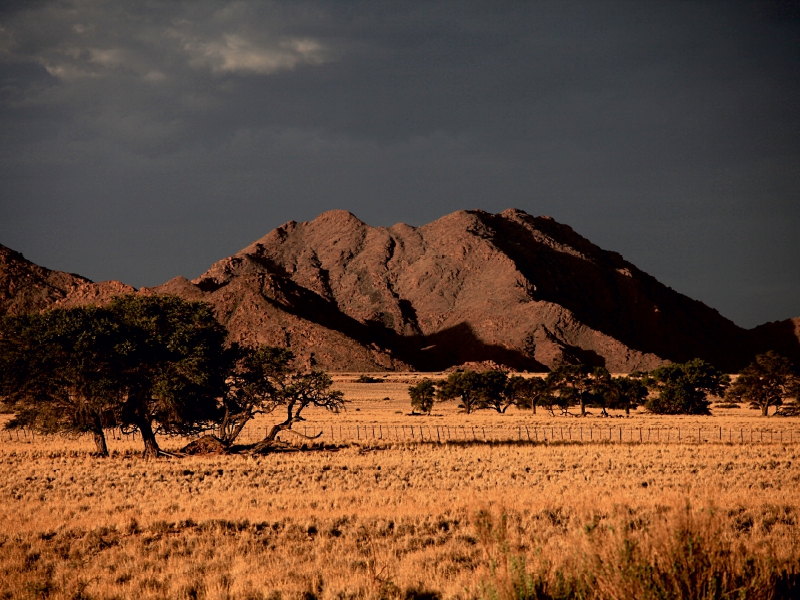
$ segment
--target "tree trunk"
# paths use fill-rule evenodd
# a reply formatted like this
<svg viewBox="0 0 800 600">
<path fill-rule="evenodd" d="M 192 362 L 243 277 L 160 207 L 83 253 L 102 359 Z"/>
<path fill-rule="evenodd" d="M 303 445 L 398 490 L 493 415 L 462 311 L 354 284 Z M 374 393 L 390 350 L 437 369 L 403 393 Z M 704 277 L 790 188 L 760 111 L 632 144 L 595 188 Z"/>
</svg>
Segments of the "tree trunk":
<svg viewBox="0 0 800 600">
<path fill-rule="evenodd" d="M 151 422 L 147 419 L 138 419 L 136 424 L 140 431 L 144 445 L 143 458 L 156 458 L 159 456 L 160 450 L 152 428 Z"/>
<path fill-rule="evenodd" d="M 92 432 L 96 448 L 96 455 L 103 457 L 107 457 L 109 454 L 106 440 L 99 415 L 95 415 Z"/>
<path fill-rule="evenodd" d="M 580 402 L 580 408 L 582 418 L 584 416 L 585 416 L 586 411 L 584 398 L 581 395 Z"/>
<path fill-rule="evenodd" d="M 766 403 L 762 405 L 762 416 L 768 416 L 769 405 L 770 404 Z"/>
<path fill-rule="evenodd" d="M 626 405 L 625 407 L 625 411 L 626 415 L 629 415 L 630 413 L 630 405 Z"/>
<path fill-rule="evenodd" d="M 273 426 L 267 435 L 264 439 L 265 442 L 273 442 L 281 431 L 289 430 L 292 426 L 295 421 L 294 419 L 288 419 L 288 420 Z"/>
<path fill-rule="evenodd" d="M 291 428 L 296 419 L 290 418 L 285 421 L 277 424 L 273 426 L 263 440 L 255 444 L 252 448 L 252 452 L 262 452 L 272 447 L 275 443 L 278 434 L 282 431 L 291 430 Z"/>
<path fill-rule="evenodd" d="M 109 454 L 104 433 L 102 429 L 98 431 L 93 431 L 94 440 L 96 447 L 96 455 L 103 457 L 107 457 Z"/>
</svg>

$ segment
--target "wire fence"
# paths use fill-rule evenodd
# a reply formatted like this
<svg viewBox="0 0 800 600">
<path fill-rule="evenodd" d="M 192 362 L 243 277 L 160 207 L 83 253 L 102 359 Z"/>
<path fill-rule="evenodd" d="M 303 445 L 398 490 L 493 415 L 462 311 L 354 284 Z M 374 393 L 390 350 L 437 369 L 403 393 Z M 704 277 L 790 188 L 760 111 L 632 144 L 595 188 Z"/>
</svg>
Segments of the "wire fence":
<svg viewBox="0 0 800 600">
<path fill-rule="evenodd" d="M 540 426 L 518 425 L 513 426 L 377 424 L 303 424 L 295 426 L 293 431 L 303 436 L 295 436 L 288 432 L 281 432 L 282 439 L 302 443 L 306 437 L 318 443 L 343 444 L 366 442 L 436 442 L 440 443 L 463 442 L 507 442 L 620 443 L 674 443 L 791 444 L 800 442 L 800 428 L 726 427 L 686 427 Z M 53 435 L 42 435 L 26 429 L 0 430 L 0 443 L 54 439 Z M 270 427 L 248 426 L 235 441 L 240 444 L 254 443 L 263 439 Z M 142 438 L 138 431 L 127 433 L 117 429 L 105 431 L 108 441 L 136 441 Z M 91 437 L 90 433 L 80 437 Z M 184 438 L 190 440 L 198 436 Z"/>
<path fill-rule="evenodd" d="M 590 443 L 600 442 L 647 443 L 674 443 L 678 442 L 759 444 L 766 443 L 800 443 L 800 429 L 793 429 L 702 427 L 696 428 L 688 427 L 538 426 L 519 425 L 513 426 L 454 425 L 405 425 L 368 424 L 364 425 L 332 425 L 316 427 L 309 425 L 302 425 L 297 432 L 307 436 L 318 436 L 319 440 L 335 442 L 374 441 L 374 440 L 411 442 L 557 442 Z"/>
</svg>

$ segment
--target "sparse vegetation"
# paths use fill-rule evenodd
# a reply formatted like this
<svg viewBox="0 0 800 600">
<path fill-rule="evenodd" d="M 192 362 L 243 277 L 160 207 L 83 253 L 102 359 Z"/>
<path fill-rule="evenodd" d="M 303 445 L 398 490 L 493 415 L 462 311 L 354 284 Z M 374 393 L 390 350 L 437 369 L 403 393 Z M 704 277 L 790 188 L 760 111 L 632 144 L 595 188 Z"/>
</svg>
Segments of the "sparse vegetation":
<svg viewBox="0 0 800 600">
<path fill-rule="evenodd" d="M 220 332 L 205 308 L 174 300 L 119 300 L 108 309 L 52 312 L 8 322 L 39 331 L 24 344 L 4 349 L 4 397 L 15 414 L 9 423 L 25 428 L 25 438 L 0 441 L 0 597 L 5 598 L 300 598 L 562 598 L 793 598 L 800 589 L 800 506 L 795 495 L 800 473 L 794 435 L 748 436 L 704 436 L 697 424 L 710 409 L 709 395 L 721 396 L 728 378 L 701 361 L 663 367 L 645 375 L 614 377 L 604 369 L 563 365 L 546 377 L 512 375 L 499 370 L 455 372 L 440 380 L 408 373 L 403 380 L 332 379 L 326 372 L 296 370 L 290 350 L 267 347 L 222 349 Z M 190 456 L 179 460 L 139 461 L 133 449 L 162 430 L 173 444 L 212 427 L 225 448 L 258 434 L 253 455 Z M 114 425 L 107 460 L 95 461 L 82 439 L 28 437 L 28 431 L 102 434 Z M 601 416 L 639 419 L 638 440 L 592 425 L 590 407 L 599 407 Z M 752 386 L 765 379 L 747 376 L 715 409 L 738 411 L 731 398 L 753 402 Z M 344 408 L 345 398 L 358 404 L 349 416 L 356 439 L 328 416 Z M 410 437 L 396 435 L 409 399 L 417 416 L 409 421 Z M 505 442 L 492 441 L 485 425 L 495 422 L 513 433 Z M 302 446 L 274 442 L 287 431 L 298 434 Z M 650 425 L 677 430 L 677 436 L 650 436 Z M 89 327 L 79 318 L 116 315 Z M 450 437 L 450 425 L 461 427 L 462 437 Z M 444 404 L 432 415 L 433 401 L 459 400 Z M 795 383 L 781 386 L 781 403 Z M 549 408 L 549 416 L 535 414 L 537 405 Z M 15 363 L 30 371 L 14 375 Z"/>
<path fill-rule="evenodd" d="M 76 443 L 57 439 L 33 443 L 0 444 L 0 530 L 0 593 L 9 598 L 141 598 L 321 598 L 601 598 L 712 597 L 791 598 L 796 591 L 800 555 L 796 490 L 800 469 L 795 445 L 651 444 L 364 444 L 307 452 L 261 456 L 190 457 L 180 460 L 140 461 L 134 444 L 112 440 L 111 456 L 101 465 Z M 366 420 L 379 414 L 363 404 Z"/>
<path fill-rule="evenodd" d="M 436 390 L 435 382 L 426 378 L 415 385 L 409 386 L 408 391 L 411 400 L 412 412 L 418 411 L 422 413 L 430 414 L 433 407 Z"/>
<path fill-rule="evenodd" d="M 16 317 L 4 317 L 0 323 L 0 399 L 4 400 L 5 409 L 15 415 L 5 426 L 12 428 L 27 428 L 41 433 L 70 435 L 92 433 L 98 456 L 108 456 L 104 429 L 117 426 L 120 389 L 118 374 L 120 363 L 116 348 L 120 342 L 119 328 L 107 312 L 92 306 L 68 311 L 63 309 Z"/>
<path fill-rule="evenodd" d="M 259 414 L 270 414 L 279 409 L 286 409 L 286 419 L 273 425 L 255 449 L 261 452 L 274 444 L 279 433 L 283 431 L 291 431 L 294 424 L 304 420 L 301 413 L 310 406 L 323 408 L 336 413 L 344 407 L 342 392 L 331 389 L 332 381 L 328 375 L 319 371 L 304 372 L 293 367 L 294 356 L 288 349 L 265 346 L 254 348 L 231 348 L 229 352 L 234 356 L 233 363 L 226 381 L 227 389 L 223 399 L 223 417 L 218 427 L 219 439 L 229 447 L 238 437 L 246 425 Z"/>
<path fill-rule="evenodd" d="M 185 301 L 175 296 L 145 296 L 129 295 L 116 298 L 106 307 L 85 306 L 71 309 L 56 309 L 37 314 L 3 318 L 0 324 L 0 396 L 7 411 L 15 415 L 5 427 L 33 429 L 41 433 L 93 434 L 98 454 L 108 455 L 104 429 L 118 426 L 128 433 L 138 431 L 144 444 L 143 456 L 151 459 L 163 454 L 155 434 L 189 435 L 215 429 L 220 443 L 229 448 L 253 416 L 284 408 L 287 412 L 285 419 L 271 428 L 255 450 L 266 449 L 281 431 L 292 431 L 292 425 L 303 420 L 302 411 L 311 405 L 337 412 L 343 407 L 342 393 L 331 389 L 332 379 L 322 371 L 303 372 L 292 367 L 293 355 L 288 349 L 268 347 L 224 349 L 225 332 L 206 303 Z"/>
<path fill-rule="evenodd" d="M 718 371 L 710 364 L 700 359 L 695 359 L 684 364 L 674 363 L 657 368 L 643 377 L 643 383 L 657 395 L 649 399 L 644 406 L 651 412 L 657 414 L 676 414 L 708 415 L 710 406 L 709 395 L 722 396 L 730 383 L 729 376 Z"/>
<path fill-rule="evenodd" d="M 795 366 L 787 359 L 771 351 L 763 354 L 756 356 L 754 362 L 743 369 L 736 381 L 726 392 L 725 397 L 732 402 L 748 402 L 751 408 L 760 410 L 763 416 L 768 416 L 770 407 L 780 407 L 788 400 L 800 401 L 800 377 Z"/>
</svg>

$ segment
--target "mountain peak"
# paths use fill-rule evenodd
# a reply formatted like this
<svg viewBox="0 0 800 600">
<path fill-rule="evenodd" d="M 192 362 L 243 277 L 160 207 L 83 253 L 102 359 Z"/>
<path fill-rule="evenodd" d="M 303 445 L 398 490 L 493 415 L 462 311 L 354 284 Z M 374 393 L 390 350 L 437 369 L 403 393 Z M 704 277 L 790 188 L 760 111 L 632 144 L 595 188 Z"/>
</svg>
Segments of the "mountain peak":
<svg viewBox="0 0 800 600">
<path fill-rule="evenodd" d="M 648 369 L 668 361 L 683 361 L 699 356 L 726 370 L 740 369 L 756 353 L 773 347 L 800 360 L 800 326 L 793 322 L 770 324 L 746 332 L 707 306 L 670 289 L 623 259 L 618 253 L 602 249 L 567 226 L 545 216 L 536 217 L 512 207 L 496 215 L 479 209 L 457 211 L 418 228 L 401 223 L 388 228 L 369 226 L 347 210 L 329 211 L 310 221 L 285 223 L 234 255 L 218 262 L 192 283 L 181 277 L 139 293 L 168 293 L 209 302 L 230 332 L 231 341 L 289 346 L 302 361 L 331 370 L 440 369 L 466 363 L 494 363 L 521 370 L 543 370 L 563 362 L 602 365 L 613 371 Z M 0 308 L 4 313 L 100 301 L 112 294 L 136 292 L 120 282 L 91 283 L 87 280 L 34 265 L 0 245 Z"/>
</svg>

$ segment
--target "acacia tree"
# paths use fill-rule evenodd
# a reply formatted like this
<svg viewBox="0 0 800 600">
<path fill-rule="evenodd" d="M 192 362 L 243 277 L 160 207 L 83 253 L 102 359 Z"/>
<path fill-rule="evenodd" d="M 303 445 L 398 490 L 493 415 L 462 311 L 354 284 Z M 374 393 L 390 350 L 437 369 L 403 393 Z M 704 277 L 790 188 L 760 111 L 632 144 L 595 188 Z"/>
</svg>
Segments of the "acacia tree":
<svg viewBox="0 0 800 600">
<path fill-rule="evenodd" d="M 711 365 L 701 359 L 694 359 L 683 364 L 673 363 L 656 368 L 644 377 L 642 382 L 650 390 L 659 394 L 655 397 L 648 400 L 645 405 L 648 411 L 658 414 L 685 414 L 708 415 L 710 403 L 707 398 L 709 394 L 721 396 L 731 380 L 728 376 L 718 371 Z"/>
<path fill-rule="evenodd" d="M 122 342 L 118 325 L 109 318 L 109 312 L 91 305 L 70 309 L 56 309 L 37 314 L 4 317 L 0 323 L 0 394 L 8 411 L 16 414 L 5 426 L 9 428 L 27 427 L 43 433 L 93 434 L 97 455 L 108 456 L 104 428 L 116 426 L 116 412 L 121 392 L 116 374 L 119 367 L 117 348 Z"/>
<path fill-rule="evenodd" d="M 217 437 L 226 445 L 231 446 L 249 421 L 257 415 L 273 411 L 283 392 L 278 382 L 284 382 L 292 372 L 291 364 L 294 356 L 288 349 L 263 345 L 256 348 L 242 348 L 234 344 L 227 352 L 228 363 L 226 382 L 226 388 L 222 403 L 222 417 L 217 427 Z"/>
<path fill-rule="evenodd" d="M 301 413 L 307 408 L 313 406 L 337 413 L 344 408 L 345 402 L 343 392 L 331 389 L 333 381 L 327 373 L 315 370 L 304 372 L 289 369 L 271 375 L 271 381 L 276 392 L 262 405 L 264 412 L 272 412 L 282 408 L 285 412 L 287 418 L 271 427 L 264 439 L 253 447 L 253 451 L 263 451 L 271 447 L 280 433 L 286 431 L 313 440 L 321 435 L 305 436 L 291 428 L 295 423 L 305 420 Z"/>
<path fill-rule="evenodd" d="M 770 406 L 779 407 L 787 400 L 796 396 L 800 380 L 794 365 L 786 358 L 779 355 L 772 350 L 764 354 L 757 355 L 752 363 L 742 370 L 737 379 L 726 391 L 725 397 L 731 401 L 745 401 L 750 403 L 751 408 L 760 409 L 763 416 L 768 416 Z"/>
<path fill-rule="evenodd" d="M 508 378 L 505 372 L 497 370 L 489 370 L 480 374 L 479 385 L 480 408 L 490 408 L 500 413 L 505 413 L 509 406 L 514 404 L 513 398 L 509 393 Z"/>
<path fill-rule="evenodd" d="M 465 413 L 469 414 L 475 410 L 482 408 L 481 404 L 482 400 L 482 389 L 481 375 L 473 371 L 467 370 L 467 371 L 451 373 L 444 382 L 439 385 L 436 392 L 437 398 L 441 401 L 457 399 L 461 400 L 459 406 Z"/>
<path fill-rule="evenodd" d="M 546 381 L 550 389 L 557 393 L 555 400 L 565 414 L 568 410 L 569 406 L 573 404 L 579 404 L 581 417 L 586 415 L 586 405 L 601 403 L 603 394 L 610 378 L 608 371 L 603 367 L 592 367 L 585 365 L 560 365 L 547 375 Z"/>
<path fill-rule="evenodd" d="M 515 406 L 524 409 L 531 409 L 535 416 L 537 405 L 546 405 L 550 406 L 552 411 L 552 401 L 546 401 L 550 394 L 550 390 L 544 378 L 540 377 L 536 377 L 526 378 L 518 375 L 509 377 L 507 387 L 507 394 Z"/>
<path fill-rule="evenodd" d="M 155 433 L 178 434 L 194 434 L 211 428 L 220 418 L 218 399 L 224 394 L 224 374 L 226 362 L 224 348 L 225 328 L 218 323 L 209 305 L 201 302 L 188 302 L 176 296 L 160 295 L 149 296 L 129 295 L 115 298 L 107 309 L 124 331 L 125 341 L 118 347 L 121 367 L 118 375 L 124 390 L 124 398 L 117 415 L 122 425 L 140 431 L 144 445 L 143 457 L 156 457 L 164 453 L 158 446 Z"/>
<path fill-rule="evenodd" d="M 434 381 L 426 378 L 415 385 L 409 386 L 408 391 L 411 399 L 412 415 L 418 410 L 423 413 L 430 414 L 433 407 L 436 390 L 436 385 Z"/>
<path fill-rule="evenodd" d="M 630 414 L 630 409 L 639 406 L 644 403 L 648 395 L 648 388 L 642 384 L 641 380 L 635 372 L 630 375 L 611 378 L 606 394 L 607 406 L 611 408 L 624 409 L 626 414 Z"/>
</svg>

